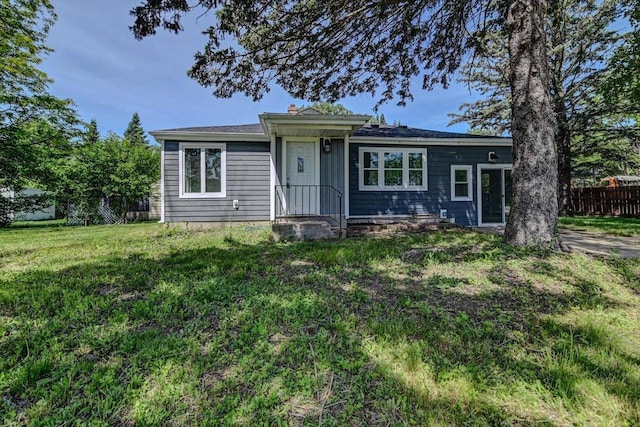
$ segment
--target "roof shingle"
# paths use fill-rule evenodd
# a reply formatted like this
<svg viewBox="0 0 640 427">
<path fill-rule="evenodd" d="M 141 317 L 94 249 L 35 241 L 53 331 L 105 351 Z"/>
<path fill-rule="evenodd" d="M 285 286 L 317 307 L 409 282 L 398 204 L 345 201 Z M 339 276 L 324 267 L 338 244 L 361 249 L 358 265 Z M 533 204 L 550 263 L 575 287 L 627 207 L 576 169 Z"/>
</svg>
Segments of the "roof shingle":
<svg viewBox="0 0 640 427">
<path fill-rule="evenodd" d="M 440 138 L 444 139 L 465 138 L 487 138 L 487 136 L 459 133 L 428 130 L 408 127 L 404 126 L 388 125 L 365 125 L 355 132 L 352 136 L 365 137 L 409 138 Z"/>
<path fill-rule="evenodd" d="M 240 134 L 257 134 L 264 135 L 263 129 L 260 123 L 256 123 L 254 124 L 230 125 L 214 126 L 192 127 L 169 129 L 160 130 L 156 132 L 186 132 L 209 133 L 217 133 Z"/>
<path fill-rule="evenodd" d="M 489 137 L 482 135 L 437 131 L 414 128 L 405 126 L 387 125 L 365 125 L 356 131 L 352 136 L 359 137 L 384 138 L 416 138 L 439 139 L 480 139 Z M 247 134 L 264 135 L 263 129 L 260 123 L 253 124 L 233 125 L 191 127 L 160 130 L 156 132 L 175 132 L 233 134 Z"/>
</svg>

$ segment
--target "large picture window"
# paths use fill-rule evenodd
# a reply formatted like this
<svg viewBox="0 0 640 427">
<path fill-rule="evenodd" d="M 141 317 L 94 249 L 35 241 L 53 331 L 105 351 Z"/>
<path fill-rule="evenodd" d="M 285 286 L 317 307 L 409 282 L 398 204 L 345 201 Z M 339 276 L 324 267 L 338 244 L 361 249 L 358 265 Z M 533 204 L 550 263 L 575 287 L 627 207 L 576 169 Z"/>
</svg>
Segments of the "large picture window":
<svg viewBox="0 0 640 427">
<path fill-rule="evenodd" d="M 453 165 L 451 168 L 451 201 L 473 201 L 472 192 L 472 166 L 464 165 Z"/>
<path fill-rule="evenodd" d="M 179 181 L 180 189 L 180 197 L 208 197 L 213 198 L 226 196 L 226 148 L 225 144 L 201 144 L 183 143 L 180 147 L 180 177 Z"/>
<path fill-rule="evenodd" d="M 359 189 L 364 191 L 371 190 L 383 190 L 387 191 L 402 190 L 427 190 L 426 149 L 417 148 L 361 147 L 359 151 Z"/>
</svg>

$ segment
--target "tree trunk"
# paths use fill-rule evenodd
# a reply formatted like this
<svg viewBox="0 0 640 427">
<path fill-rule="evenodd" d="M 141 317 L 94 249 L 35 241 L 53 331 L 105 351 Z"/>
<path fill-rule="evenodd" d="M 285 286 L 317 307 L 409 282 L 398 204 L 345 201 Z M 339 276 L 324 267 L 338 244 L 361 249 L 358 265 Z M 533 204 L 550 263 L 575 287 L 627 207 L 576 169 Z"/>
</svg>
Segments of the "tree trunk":
<svg viewBox="0 0 640 427">
<path fill-rule="evenodd" d="M 550 59 L 552 67 L 550 78 L 553 108 L 555 113 L 557 127 L 555 140 L 558 158 L 558 210 L 560 216 L 572 214 L 571 191 L 571 132 L 569 127 L 565 88 L 565 68 L 566 42 L 569 38 L 565 22 L 567 18 L 568 6 L 561 0 L 550 0 L 550 8 L 552 15 L 550 49 L 553 53 Z"/>
<path fill-rule="evenodd" d="M 555 121 L 549 88 L 549 74 L 544 23 L 544 18 L 547 5 L 545 1 L 527 0 L 512 0 L 509 5 L 507 20 L 507 29 L 509 34 L 510 78 L 512 105 L 513 166 L 512 175 L 512 200 L 504 237 L 507 243 L 519 246 L 534 246 L 540 248 L 557 248 L 556 230 L 558 211 L 558 183 L 557 156 L 555 144 Z"/>
<path fill-rule="evenodd" d="M 559 179 L 558 186 L 558 212 L 560 216 L 572 215 L 573 211 L 571 193 L 571 135 L 570 131 L 567 127 L 567 120 L 566 109 L 564 109 L 564 103 L 560 106 L 556 106 L 556 115 L 558 119 L 558 126 L 556 138 L 556 142 L 558 154 L 558 175 Z"/>
</svg>

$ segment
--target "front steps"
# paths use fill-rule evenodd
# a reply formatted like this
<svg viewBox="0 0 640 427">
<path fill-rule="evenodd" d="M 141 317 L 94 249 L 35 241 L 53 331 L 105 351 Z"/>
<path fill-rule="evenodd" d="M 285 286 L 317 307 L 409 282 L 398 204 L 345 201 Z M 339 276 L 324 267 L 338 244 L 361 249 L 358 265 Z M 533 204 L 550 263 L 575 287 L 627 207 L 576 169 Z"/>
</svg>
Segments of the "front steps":
<svg viewBox="0 0 640 427">
<path fill-rule="evenodd" d="M 345 230 L 340 230 L 339 224 L 330 218 L 316 217 L 311 217 L 307 218 L 290 218 L 282 219 L 277 222 L 272 224 L 272 230 L 274 241 L 306 241 L 326 239 L 334 239 L 346 237 Z"/>
<path fill-rule="evenodd" d="M 332 239 L 370 235 L 387 235 L 395 233 L 420 232 L 431 231 L 444 228 L 458 227 L 449 221 L 432 215 L 421 215 L 412 217 L 384 218 L 376 217 L 352 219 L 348 220 L 346 229 L 341 229 L 336 221 L 329 217 L 302 217 L 282 218 L 272 225 L 273 236 L 275 241 L 306 241 L 325 239 Z"/>
</svg>

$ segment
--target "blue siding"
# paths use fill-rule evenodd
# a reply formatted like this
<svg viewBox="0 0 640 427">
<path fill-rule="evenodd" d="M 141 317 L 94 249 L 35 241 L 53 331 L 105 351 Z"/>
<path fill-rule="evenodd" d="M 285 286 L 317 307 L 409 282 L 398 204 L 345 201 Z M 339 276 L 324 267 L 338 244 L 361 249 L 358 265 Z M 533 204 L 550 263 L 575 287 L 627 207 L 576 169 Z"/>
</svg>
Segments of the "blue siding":
<svg viewBox="0 0 640 427">
<path fill-rule="evenodd" d="M 321 148 L 320 159 L 320 184 L 332 186 L 344 196 L 344 140 L 340 139 L 333 139 L 331 152 L 325 153 Z M 327 188 L 323 188 L 321 191 L 320 209 L 322 214 L 333 214 L 344 213 L 344 200 L 340 204 L 335 192 Z"/>
<path fill-rule="evenodd" d="M 430 146 L 418 147 L 414 145 L 405 147 L 427 148 L 427 165 L 428 191 L 359 191 L 358 155 L 360 146 L 379 146 L 371 144 L 357 144 L 351 143 L 349 147 L 349 189 L 350 216 L 408 215 L 413 213 L 439 215 L 440 209 L 447 209 L 449 218 L 455 218 L 456 223 L 463 225 L 477 225 L 477 163 L 487 163 L 488 152 L 492 151 L 496 152 L 501 163 L 511 163 L 511 148 L 502 146 Z M 473 166 L 472 177 L 472 191 L 473 201 L 469 202 L 451 201 L 451 190 L 450 175 L 451 165 L 469 165 Z"/>
</svg>

